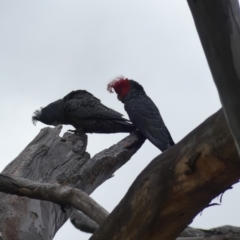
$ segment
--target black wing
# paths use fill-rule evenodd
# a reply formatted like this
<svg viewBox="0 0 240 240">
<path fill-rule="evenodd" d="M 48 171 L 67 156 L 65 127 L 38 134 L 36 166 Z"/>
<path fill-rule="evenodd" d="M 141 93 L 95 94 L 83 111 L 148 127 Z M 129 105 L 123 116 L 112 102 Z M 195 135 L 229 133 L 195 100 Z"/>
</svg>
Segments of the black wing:
<svg viewBox="0 0 240 240">
<path fill-rule="evenodd" d="M 66 96 L 64 97 L 65 105 L 65 111 L 67 111 L 67 113 L 76 117 L 83 118 L 92 118 L 94 119 L 99 118 L 106 119 L 110 119 L 127 120 L 122 118 L 122 114 L 118 112 L 103 105 L 99 99 L 95 97 L 90 93 L 84 90 L 78 90 L 70 93 Z"/>
<path fill-rule="evenodd" d="M 130 119 L 133 123 L 136 128 L 139 129 L 142 134 L 151 142 L 162 151 L 166 150 L 168 148 L 173 145 L 174 145 L 174 143 L 170 134 L 167 128 L 164 123 L 162 118 L 157 107 L 156 106 L 149 97 L 145 96 L 136 101 L 135 99 L 135 103 L 126 103 L 125 108 L 128 113 Z"/>
<path fill-rule="evenodd" d="M 127 132 L 131 132 L 136 128 L 131 124 L 129 120 L 123 118 L 121 114 L 103 105 L 101 101 L 88 92 L 83 90 L 77 90 L 79 91 L 74 91 L 69 94 L 64 98 L 65 104 L 64 103 L 65 115 L 69 124 L 73 125 L 75 128 L 80 129 L 87 133 L 108 133 Z"/>
</svg>

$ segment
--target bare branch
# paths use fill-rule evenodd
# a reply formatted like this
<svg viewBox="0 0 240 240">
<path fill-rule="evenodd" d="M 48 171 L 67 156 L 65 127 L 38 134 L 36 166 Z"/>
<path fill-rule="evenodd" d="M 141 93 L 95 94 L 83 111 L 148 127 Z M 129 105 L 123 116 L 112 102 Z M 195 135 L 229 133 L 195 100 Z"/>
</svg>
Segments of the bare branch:
<svg viewBox="0 0 240 240">
<path fill-rule="evenodd" d="M 61 138 L 59 134 L 61 130 L 61 126 L 54 128 L 44 128 L 30 144 L 21 152 L 17 158 L 13 161 L 4 169 L 3 174 L 13 177 L 19 177 L 40 183 L 59 184 L 80 189 L 86 193 L 89 194 L 105 181 L 109 179 L 113 173 L 129 160 L 136 151 L 140 148 L 144 141 L 144 138 L 134 132 L 110 148 L 103 151 L 92 158 L 86 151 L 87 139 L 87 135 L 76 135 L 69 133 L 65 133 Z M 75 208 L 68 208 L 64 214 L 59 205 L 48 201 L 37 200 L 3 193 L 0 193 L 0 235 L 4 239 L 8 240 L 31 239 L 37 240 L 52 239 L 58 230 L 69 218 Z M 69 195 L 71 190 L 67 188 L 62 189 Z"/>
<path fill-rule="evenodd" d="M 198 1 L 192 0 L 188 0 L 188 3 L 193 16 L 198 33 L 214 80 L 217 87 L 221 102 L 223 106 L 223 110 L 231 131 L 238 146 L 239 154 L 240 152 L 240 115 L 239 111 L 240 107 L 240 94 L 239 96 L 240 88 L 240 12 L 238 0 L 204 0 Z"/>
<path fill-rule="evenodd" d="M 239 227 L 229 226 L 228 225 L 224 226 L 210 229 L 198 229 L 190 227 L 186 228 L 179 236 L 177 239 L 178 240 L 220 240 L 229 239 L 235 240 L 240 239 L 240 229 Z"/>
<path fill-rule="evenodd" d="M 88 160 L 86 164 L 82 166 L 81 170 L 76 174 L 65 176 L 63 173 L 59 179 L 58 177 L 58 182 L 62 184 L 73 184 L 79 188 L 84 190 L 89 195 L 99 186 L 108 179 L 112 177 L 113 173 L 126 163 L 135 153 L 142 145 L 145 141 L 145 137 L 137 131 L 135 131 L 128 136 L 123 139 L 119 142 L 111 147 L 100 152 L 90 159 Z"/>
<path fill-rule="evenodd" d="M 97 229 L 100 226 L 97 223 L 81 212 L 77 210 L 75 210 L 71 216 L 70 219 L 73 225 L 78 229 L 84 232 L 90 233 L 94 233 Z"/>
<path fill-rule="evenodd" d="M 20 196 L 24 196 L 35 199 L 50 201 L 61 205 L 74 207 L 87 215 L 99 224 L 103 222 L 109 213 L 89 196 L 81 190 L 74 188 L 57 184 L 53 184 L 34 182 L 30 180 L 15 177 L 7 176 L 0 174 L 0 191 L 2 192 L 19 195 Z"/>
</svg>

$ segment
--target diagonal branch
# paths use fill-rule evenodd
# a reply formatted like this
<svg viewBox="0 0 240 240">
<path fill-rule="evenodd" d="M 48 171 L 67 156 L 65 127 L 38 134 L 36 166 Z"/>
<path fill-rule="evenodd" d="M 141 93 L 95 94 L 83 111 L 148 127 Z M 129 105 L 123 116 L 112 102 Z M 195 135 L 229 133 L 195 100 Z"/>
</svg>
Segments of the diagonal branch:
<svg viewBox="0 0 240 240">
<path fill-rule="evenodd" d="M 84 213 L 99 224 L 103 222 L 108 215 L 108 212 L 96 202 L 92 198 L 82 191 L 78 189 L 66 186 L 56 184 L 42 183 L 36 182 L 29 180 L 21 178 L 8 176 L 0 174 L 0 191 L 6 193 L 15 194 L 19 196 L 24 196 L 35 199 L 50 201 L 61 205 L 74 207 Z"/>
<path fill-rule="evenodd" d="M 156 240 L 160 239 L 175 240 L 177 237 L 200 211 L 208 206 L 211 200 L 239 181 L 240 173 L 240 163 L 238 154 L 231 134 L 222 111 L 222 109 L 210 117 L 174 146 L 161 154 L 151 161 L 149 165 L 143 170 L 133 183 L 124 197 L 115 209 L 109 215 L 96 231 L 90 239 L 93 240 L 112 239 L 117 240 Z"/>
<path fill-rule="evenodd" d="M 64 184 L 68 184 L 76 186 L 77 188 L 84 189 L 84 193 L 85 192 L 90 195 L 95 189 L 108 179 L 112 177 L 115 171 L 122 167 L 135 153 L 142 145 L 145 141 L 145 137 L 138 131 L 131 132 L 131 134 L 109 148 L 102 151 L 98 153 L 86 162 L 82 167 L 79 172 L 74 174 L 65 176 L 63 173 L 58 179 L 58 183 Z"/>
</svg>

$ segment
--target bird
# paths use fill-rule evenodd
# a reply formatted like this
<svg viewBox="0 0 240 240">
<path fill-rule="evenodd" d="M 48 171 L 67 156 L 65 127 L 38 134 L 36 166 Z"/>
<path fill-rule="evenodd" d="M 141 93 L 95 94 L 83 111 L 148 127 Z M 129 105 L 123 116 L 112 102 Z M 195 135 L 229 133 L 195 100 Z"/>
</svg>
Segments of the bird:
<svg viewBox="0 0 240 240">
<path fill-rule="evenodd" d="M 103 105 L 100 100 L 86 90 L 77 90 L 71 92 L 61 99 L 51 103 L 45 107 L 35 111 L 32 117 L 32 121 L 35 126 L 37 121 L 39 121 L 45 124 L 56 126 L 60 124 L 68 124 L 73 126 L 76 130 L 71 131 L 77 134 L 81 132 L 88 133 L 112 133 L 125 132 L 129 133 L 135 130 L 135 128 L 130 121 L 124 118 L 122 114 L 114 110 Z"/>
<path fill-rule="evenodd" d="M 163 120 L 157 107 L 151 99 L 146 93 L 143 87 L 139 83 L 135 81 L 121 76 L 116 78 L 107 85 L 107 90 L 111 93 L 115 92 L 119 101 L 121 101 L 124 105 L 125 110 L 128 114 L 129 118 L 133 124 L 149 141 L 163 152 L 175 144 Z"/>
</svg>

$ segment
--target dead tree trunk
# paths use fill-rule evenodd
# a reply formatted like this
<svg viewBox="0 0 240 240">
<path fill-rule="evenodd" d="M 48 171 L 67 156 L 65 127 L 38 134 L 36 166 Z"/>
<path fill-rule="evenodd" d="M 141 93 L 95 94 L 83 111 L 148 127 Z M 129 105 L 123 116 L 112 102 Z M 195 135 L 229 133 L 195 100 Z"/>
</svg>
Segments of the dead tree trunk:
<svg viewBox="0 0 240 240">
<path fill-rule="evenodd" d="M 90 240 L 100 240 L 104 239 L 121 240 L 157 240 L 161 239 L 172 240 L 176 239 L 178 236 L 199 212 L 208 206 L 210 201 L 217 196 L 222 193 L 239 180 L 240 174 L 240 160 L 231 134 L 226 123 L 222 110 L 220 110 L 209 118 L 189 134 L 177 144 L 154 159 L 135 180 L 125 196 L 108 217 L 92 236 Z"/>
<path fill-rule="evenodd" d="M 87 144 L 87 135 L 77 136 L 66 132 L 62 138 L 59 135 L 61 127 L 55 128 L 48 128 L 42 129 L 40 133 L 25 149 L 22 153 L 4 169 L 3 174 L 45 183 L 58 183 L 79 188 L 89 194 L 106 180 L 110 178 L 115 171 L 129 160 L 134 153 L 139 149 L 144 141 L 144 139 L 134 133 L 124 139 L 117 144 L 91 158 L 89 154 L 85 152 Z M 33 240 L 53 239 L 54 235 L 70 216 L 74 208 L 66 209 L 65 214 L 59 205 L 46 201 L 35 200 L 30 198 L 0 193 L 0 238 L 6 240 L 18 240 L 35 239 Z"/>
<path fill-rule="evenodd" d="M 239 111 L 240 107 L 240 34 L 240 12 L 238 0 L 198 0 L 200 1 L 192 0 L 187 0 L 192 13 L 199 36 L 215 83 L 217 87 L 221 102 L 223 106 L 224 113 L 230 127 L 230 129 L 238 146 L 239 152 L 240 154 L 240 115 Z"/>
<path fill-rule="evenodd" d="M 91 239 L 137 240 L 154 239 L 176 239 L 178 235 L 191 221 L 196 214 L 208 205 L 212 199 L 229 188 L 232 184 L 237 182 L 240 176 L 240 163 L 233 139 L 221 110 L 220 110 L 200 125 L 175 146 L 155 158 L 137 178 L 121 202 L 100 226 L 94 234 Z M 19 181 L 21 190 L 27 184 L 25 190 L 20 191 L 20 195 L 25 194 L 31 196 L 27 189 L 32 186 L 31 181 L 20 181 L 25 178 L 40 182 L 57 183 L 75 186 L 90 193 L 105 180 L 109 178 L 115 170 L 125 163 L 136 151 L 144 141 L 134 133 L 109 149 L 98 154 L 91 159 L 85 151 L 86 141 L 86 136 L 77 136 L 67 133 L 62 139 L 58 136 L 60 128 L 51 129 L 47 128 L 40 133 L 12 163 L 7 166 L 3 173 L 16 177 L 21 177 Z M 7 240 L 24 239 L 52 239 L 55 233 L 69 217 L 73 209 L 69 209 L 64 214 L 59 205 L 50 202 L 35 200 L 11 195 L 1 194 L 0 215 L 0 223 L 2 238 Z M 13 190 L 19 186 L 10 176 L 11 183 L 15 184 Z M 8 179 L 3 176 L 0 180 Z M 6 188 L 0 188 L 7 192 Z M 74 216 L 76 221 L 78 216 Z"/>
</svg>

